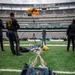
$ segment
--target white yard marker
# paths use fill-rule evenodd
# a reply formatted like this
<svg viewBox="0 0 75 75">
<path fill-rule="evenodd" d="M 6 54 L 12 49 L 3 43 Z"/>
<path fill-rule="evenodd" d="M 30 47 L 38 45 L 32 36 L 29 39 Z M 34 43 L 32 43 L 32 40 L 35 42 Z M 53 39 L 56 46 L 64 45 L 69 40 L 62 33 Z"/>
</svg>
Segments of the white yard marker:
<svg viewBox="0 0 75 75">
<path fill-rule="evenodd" d="M 0 69 L 0 72 L 21 72 L 23 70 L 11 69 Z M 74 72 L 64 71 L 52 71 L 58 74 L 74 74 L 75 75 L 75 70 Z"/>
</svg>

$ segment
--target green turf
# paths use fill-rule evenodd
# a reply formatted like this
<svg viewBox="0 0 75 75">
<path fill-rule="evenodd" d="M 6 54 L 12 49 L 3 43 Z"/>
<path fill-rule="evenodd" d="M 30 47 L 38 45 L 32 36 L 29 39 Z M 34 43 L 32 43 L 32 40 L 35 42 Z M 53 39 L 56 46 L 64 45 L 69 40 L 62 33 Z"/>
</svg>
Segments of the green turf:
<svg viewBox="0 0 75 75">
<path fill-rule="evenodd" d="M 20 75 L 20 73 L 12 72 L 0 72 L 0 75 Z"/>
<path fill-rule="evenodd" d="M 12 72 L 0 72 L 0 75 L 20 75 L 20 73 Z M 69 75 L 67 74 L 57 74 L 60 75 Z M 75 75 L 73 74 L 68 74 L 71 75 Z"/>
<path fill-rule="evenodd" d="M 68 53 L 66 50 L 66 46 L 64 47 L 60 46 L 56 47 L 54 46 L 52 47 L 50 46 L 48 51 L 43 51 L 45 52 L 41 53 L 42 58 L 44 59 L 47 64 L 47 65 L 45 66 L 50 67 L 55 71 L 75 71 L 75 51 L 74 53 L 70 47 L 70 51 Z M 9 47 L 4 47 L 5 51 L 6 52 L 2 52 L 0 49 L 0 69 L 20 69 L 21 70 L 24 64 L 24 63 L 28 63 L 30 58 L 33 56 L 35 59 L 36 54 L 32 52 L 24 53 L 23 52 L 22 56 L 16 56 L 12 55 L 12 54 Z M 0 75 L 17 75 L 20 73 L 14 73 L 16 72 L 12 73 L 14 72 L 9 73 L 11 72 L 0 72 Z M 40 65 L 39 61 L 36 66 L 36 68 L 39 64 Z M 62 75 L 66 75 L 64 74 L 59 74 Z"/>
<path fill-rule="evenodd" d="M 47 44 L 54 44 L 52 45 L 59 44 L 67 44 L 67 41 L 58 41 L 60 42 L 56 41 L 46 41 Z M 20 44 L 35 44 L 35 41 L 20 41 Z M 37 41 L 36 44 L 42 44 L 42 41 Z M 4 44 L 9 44 L 9 41 L 4 41 Z"/>
</svg>

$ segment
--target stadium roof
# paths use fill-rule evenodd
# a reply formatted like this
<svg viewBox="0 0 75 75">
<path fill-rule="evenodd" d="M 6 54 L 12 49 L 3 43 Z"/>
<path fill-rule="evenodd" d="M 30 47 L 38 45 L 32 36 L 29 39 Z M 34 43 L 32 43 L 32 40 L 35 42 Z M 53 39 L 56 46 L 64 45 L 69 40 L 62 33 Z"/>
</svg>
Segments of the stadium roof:
<svg viewBox="0 0 75 75">
<path fill-rule="evenodd" d="M 0 0 L 0 3 L 4 3 L 17 4 L 44 4 L 49 3 L 47 4 L 54 3 L 62 3 L 71 2 L 75 2 L 75 0 Z"/>
</svg>

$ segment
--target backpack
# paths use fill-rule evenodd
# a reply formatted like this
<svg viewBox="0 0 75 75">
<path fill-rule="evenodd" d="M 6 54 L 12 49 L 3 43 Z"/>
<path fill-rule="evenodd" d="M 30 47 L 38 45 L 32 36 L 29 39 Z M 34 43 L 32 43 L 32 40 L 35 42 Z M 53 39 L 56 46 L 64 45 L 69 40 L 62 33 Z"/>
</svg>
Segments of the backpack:
<svg viewBox="0 0 75 75">
<path fill-rule="evenodd" d="M 21 47 L 19 47 L 19 51 L 23 53 L 31 51 L 29 50 L 31 49 Z"/>
<path fill-rule="evenodd" d="M 43 68 L 41 67 L 35 68 L 25 63 L 25 64 L 20 75 L 57 75 L 54 73 L 52 73 L 52 69 L 50 68 Z"/>
</svg>

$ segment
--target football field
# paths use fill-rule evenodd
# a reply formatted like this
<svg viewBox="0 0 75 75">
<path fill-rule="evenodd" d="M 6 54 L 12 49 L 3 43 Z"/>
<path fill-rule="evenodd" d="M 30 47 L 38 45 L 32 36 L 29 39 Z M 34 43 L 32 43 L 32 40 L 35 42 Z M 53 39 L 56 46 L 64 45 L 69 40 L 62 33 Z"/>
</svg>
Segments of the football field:
<svg viewBox="0 0 75 75">
<path fill-rule="evenodd" d="M 67 45 L 67 41 L 55 41 L 57 42 L 51 41 L 52 42 L 48 41 L 47 44 L 49 48 L 49 50 L 45 51 L 44 50 L 41 54 L 42 59 L 43 58 L 46 63 L 46 67 L 51 67 L 53 71 L 57 72 L 59 74 L 57 75 L 75 75 L 75 51 L 73 52 L 71 47 L 70 46 L 70 51 L 66 51 L 67 46 L 65 45 Z M 31 60 L 32 63 L 34 59 L 35 59 L 36 55 L 35 53 L 30 51 L 30 52 L 23 53 L 21 54 L 23 55 L 19 56 L 12 55 L 9 45 L 9 42 L 8 41 L 4 41 L 4 46 L 5 52 L 2 52 L 0 49 L 0 75 L 20 75 L 20 71 L 21 71 L 24 64 L 25 63 L 29 63 L 27 64 L 31 63 L 29 61 L 32 56 L 33 58 L 33 60 Z M 35 44 L 34 42 L 22 41 L 21 40 L 20 45 L 26 48 L 29 48 L 29 44 Z M 38 58 L 38 62 L 36 66 L 34 67 L 38 67 L 40 64 L 40 63 Z M 61 72 L 69 72 L 68 74 L 66 73 L 64 74 L 60 73 Z M 37 45 L 42 43 L 40 42 L 36 42 Z M 15 69 L 16 70 L 20 70 L 18 71 L 11 71 Z M 7 70 L 9 71 L 6 71 Z M 59 73 L 58 72 L 59 70 Z M 73 74 L 70 74 L 71 73 Z"/>
</svg>

